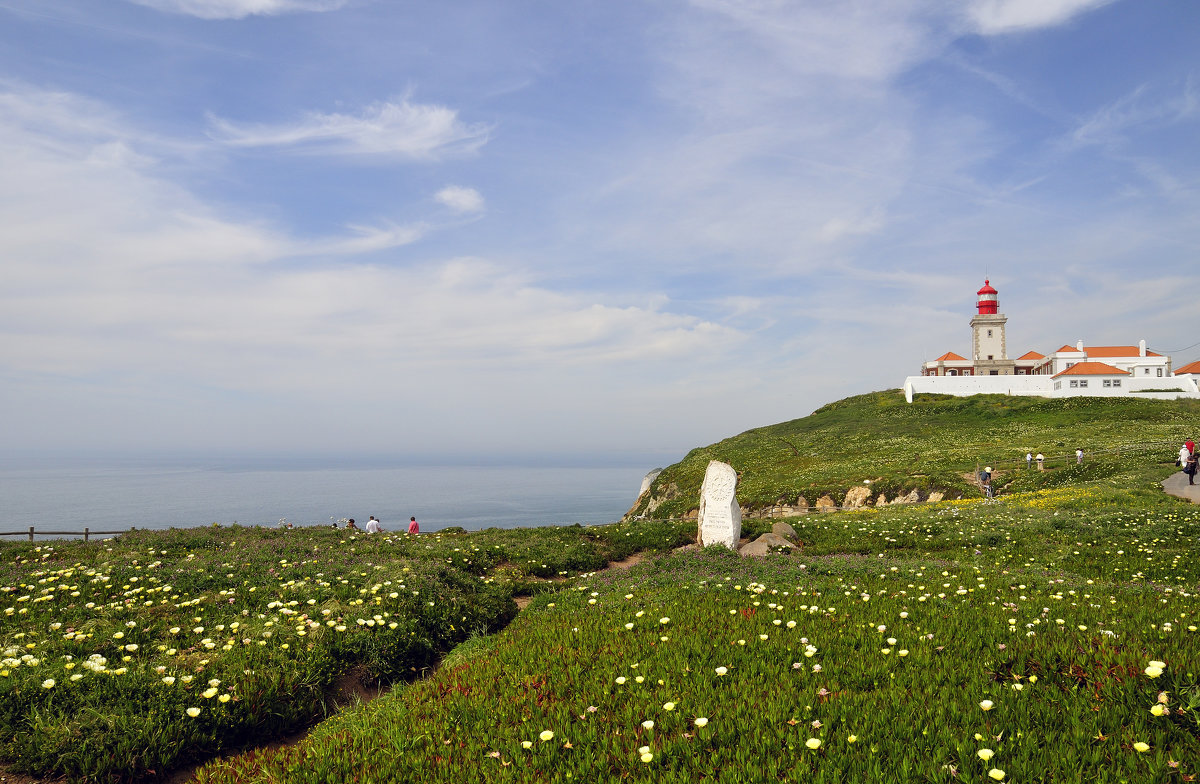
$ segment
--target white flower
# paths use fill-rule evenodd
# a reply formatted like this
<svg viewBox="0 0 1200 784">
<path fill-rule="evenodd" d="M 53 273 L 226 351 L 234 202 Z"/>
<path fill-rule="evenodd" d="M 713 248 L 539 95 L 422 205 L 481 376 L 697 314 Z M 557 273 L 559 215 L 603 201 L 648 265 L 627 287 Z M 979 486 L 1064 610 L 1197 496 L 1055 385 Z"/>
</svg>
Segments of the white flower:
<svg viewBox="0 0 1200 784">
<path fill-rule="evenodd" d="M 703 728 L 707 725 L 709 721 L 707 717 L 697 717 L 694 721 L 694 725 L 699 728 Z"/>
</svg>

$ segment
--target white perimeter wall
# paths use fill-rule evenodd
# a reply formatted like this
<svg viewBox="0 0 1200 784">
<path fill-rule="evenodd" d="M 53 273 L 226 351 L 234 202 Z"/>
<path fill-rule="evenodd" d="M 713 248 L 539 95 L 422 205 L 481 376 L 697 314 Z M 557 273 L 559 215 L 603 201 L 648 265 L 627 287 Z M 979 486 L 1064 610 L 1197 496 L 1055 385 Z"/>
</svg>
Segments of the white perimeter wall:
<svg viewBox="0 0 1200 784">
<path fill-rule="evenodd" d="M 910 376 L 904 381 L 903 390 L 907 401 L 911 403 L 914 394 L 929 393 L 968 396 L 979 394 L 1000 394 L 1018 396 L 1041 396 L 1053 398 L 1083 396 L 1123 397 L 1128 396 L 1144 399 L 1200 398 L 1200 386 L 1193 376 L 1133 378 L 1121 377 L 1122 386 L 1118 388 L 1103 388 L 1103 377 L 1088 377 L 1089 385 L 1087 389 L 1069 388 L 1069 379 L 1060 379 L 1062 388 L 1054 390 L 1055 379 L 1046 375 L 1022 376 L 990 376 Z M 1139 392 L 1146 389 L 1166 389 L 1179 388 L 1182 392 Z"/>
</svg>

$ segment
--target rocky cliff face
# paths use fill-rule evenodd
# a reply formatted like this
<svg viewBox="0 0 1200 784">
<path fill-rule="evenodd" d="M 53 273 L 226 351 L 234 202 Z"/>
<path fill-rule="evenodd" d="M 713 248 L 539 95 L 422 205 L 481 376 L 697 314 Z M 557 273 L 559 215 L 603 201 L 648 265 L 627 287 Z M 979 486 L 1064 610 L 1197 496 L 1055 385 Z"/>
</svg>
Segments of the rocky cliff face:
<svg viewBox="0 0 1200 784">
<path fill-rule="evenodd" d="M 898 492 L 891 500 L 883 492 L 873 499 L 870 485 L 858 485 L 842 493 L 824 494 L 811 504 L 804 496 L 780 499 L 773 504 L 760 506 L 744 505 L 740 506 L 743 519 L 768 519 L 801 516 L 811 511 L 824 512 L 859 509 L 872 506 L 879 507 L 898 504 L 935 503 L 945 499 L 945 493 L 941 491 L 926 492 L 918 489 Z M 676 483 L 668 482 L 656 487 L 653 482 L 644 488 L 624 519 L 655 518 L 655 513 L 664 503 L 681 498 L 681 491 Z M 682 515 L 683 520 L 697 520 L 699 497 L 693 500 L 695 505 Z"/>
</svg>

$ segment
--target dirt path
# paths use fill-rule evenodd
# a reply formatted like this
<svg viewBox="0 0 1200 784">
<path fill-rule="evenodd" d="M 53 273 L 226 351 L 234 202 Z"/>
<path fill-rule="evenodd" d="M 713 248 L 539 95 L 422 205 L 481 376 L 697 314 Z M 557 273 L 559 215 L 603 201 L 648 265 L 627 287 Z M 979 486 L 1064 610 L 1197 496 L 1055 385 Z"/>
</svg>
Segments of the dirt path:
<svg viewBox="0 0 1200 784">
<path fill-rule="evenodd" d="M 620 561 L 611 562 L 606 566 L 596 572 L 597 574 L 609 571 L 614 571 L 627 570 L 645 561 L 648 556 L 646 552 L 637 552 Z M 519 596 L 513 598 L 517 606 L 519 611 L 524 610 L 532 601 L 533 596 Z M 559 578 L 553 581 L 564 583 L 573 578 Z"/>
</svg>

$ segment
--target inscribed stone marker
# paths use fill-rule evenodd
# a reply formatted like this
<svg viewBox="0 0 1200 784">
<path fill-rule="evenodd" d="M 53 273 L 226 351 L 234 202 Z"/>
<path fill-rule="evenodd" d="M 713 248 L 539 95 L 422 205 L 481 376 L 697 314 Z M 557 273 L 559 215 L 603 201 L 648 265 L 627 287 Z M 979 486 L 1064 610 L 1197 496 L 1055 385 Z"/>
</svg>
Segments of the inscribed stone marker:
<svg viewBox="0 0 1200 784">
<path fill-rule="evenodd" d="M 698 518 L 698 541 L 702 547 L 718 543 L 736 551 L 740 540 L 742 515 L 736 496 L 737 473 L 730 465 L 715 460 L 709 462 L 702 485 Z"/>
</svg>

